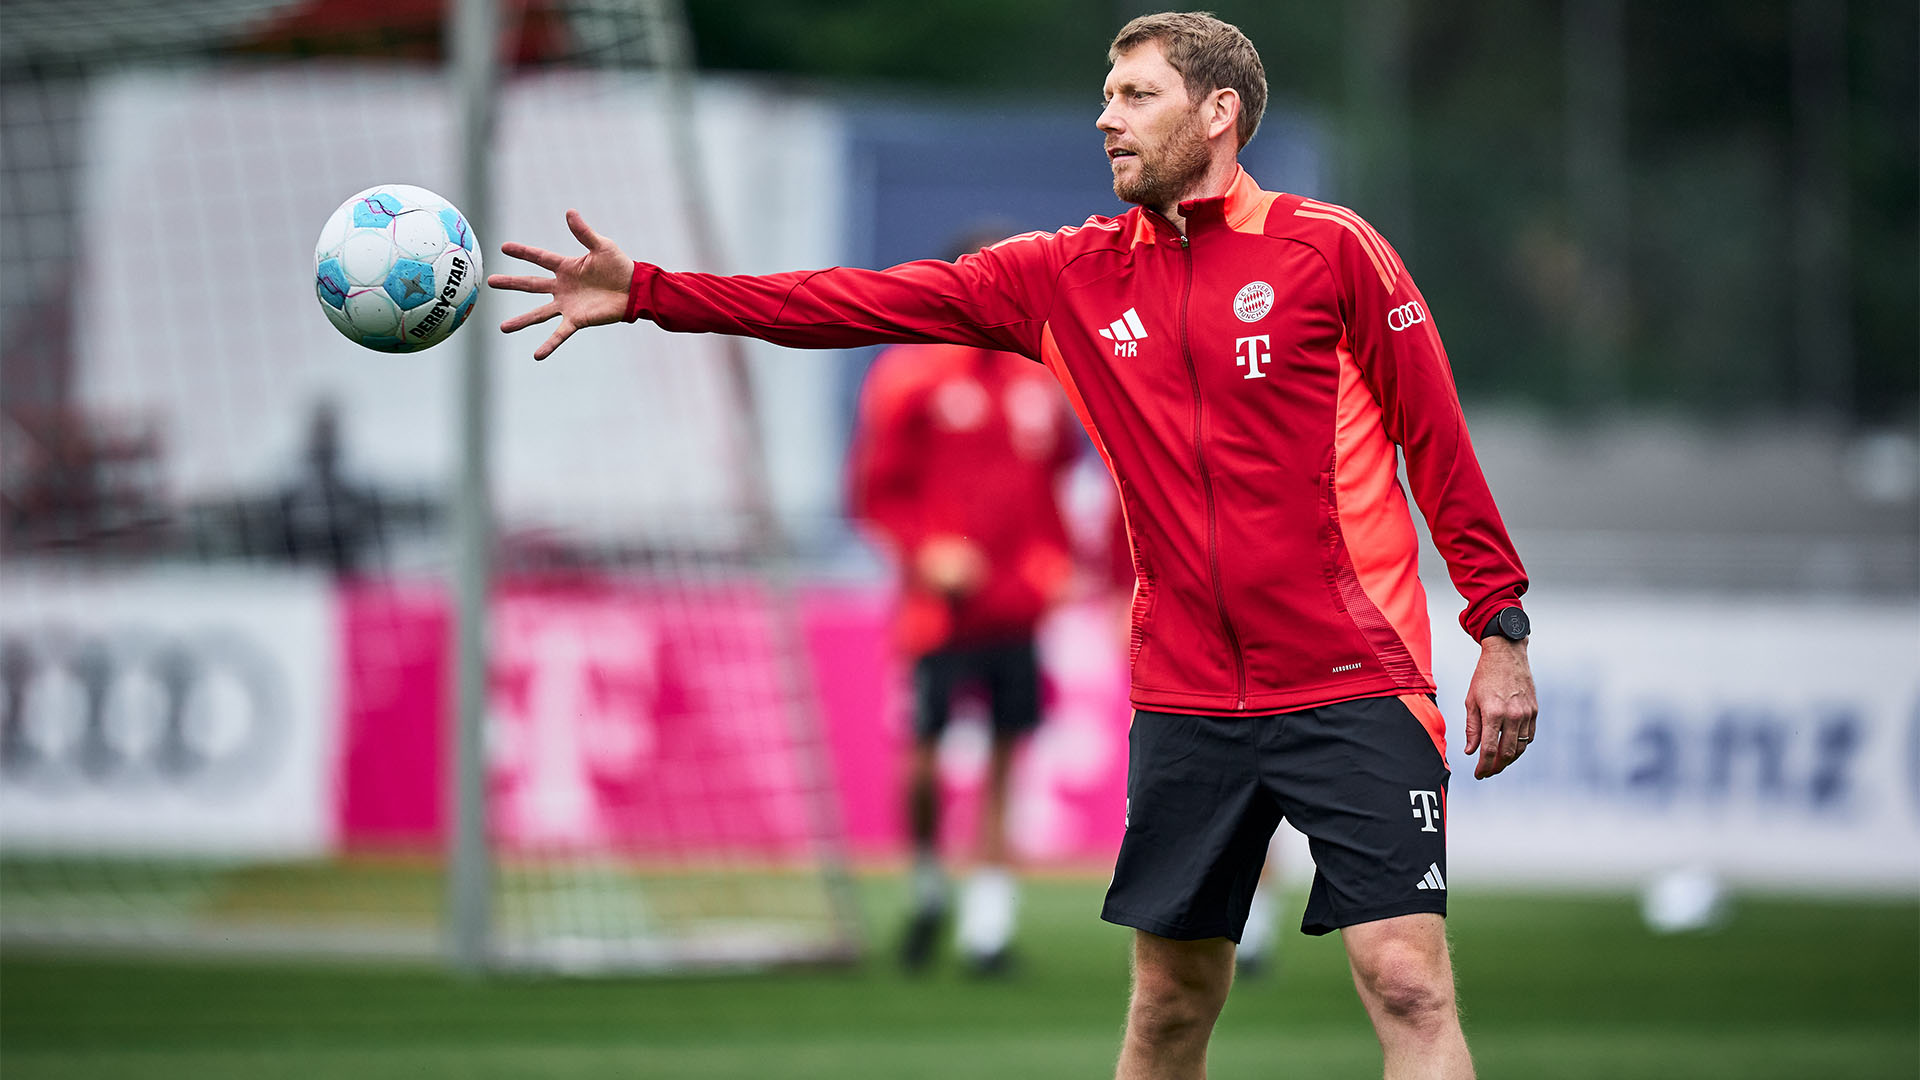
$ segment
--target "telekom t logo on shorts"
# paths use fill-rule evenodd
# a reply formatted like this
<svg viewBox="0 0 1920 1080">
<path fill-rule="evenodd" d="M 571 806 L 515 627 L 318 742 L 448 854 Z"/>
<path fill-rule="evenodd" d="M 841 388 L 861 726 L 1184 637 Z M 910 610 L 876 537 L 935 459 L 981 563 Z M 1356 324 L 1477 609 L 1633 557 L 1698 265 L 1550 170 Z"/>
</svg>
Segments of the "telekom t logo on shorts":
<svg viewBox="0 0 1920 1080">
<path fill-rule="evenodd" d="M 1439 795 L 1437 791 L 1429 790 L 1410 790 L 1410 802 L 1412 806 L 1412 816 L 1423 821 L 1421 832 L 1437 832 L 1434 822 L 1438 812 Z"/>
</svg>

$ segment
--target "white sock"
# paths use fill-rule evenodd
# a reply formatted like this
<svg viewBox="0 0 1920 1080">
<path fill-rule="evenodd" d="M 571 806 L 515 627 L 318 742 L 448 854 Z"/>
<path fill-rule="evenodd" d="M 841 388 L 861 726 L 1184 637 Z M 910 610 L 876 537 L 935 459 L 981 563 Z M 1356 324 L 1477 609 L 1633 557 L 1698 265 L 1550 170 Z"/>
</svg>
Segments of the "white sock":
<svg viewBox="0 0 1920 1080">
<path fill-rule="evenodd" d="M 948 883 L 946 876 L 936 856 L 924 852 L 915 854 L 911 875 L 911 894 L 914 911 L 940 911 L 945 909 L 947 903 Z"/>
<path fill-rule="evenodd" d="M 1015 882 L 1010 870 L 1001 866 L 985 866 L 976 869 L 967 882 L 962 894 L 957 934 L 960 947 L 968 956 L 983 957 L 998 952 L 1009 943 L 1014 929 L 1017 895 Z"/>
<path fill-rule="evenodd" d="M 1264 881 L 1259 884 L 1252 898 L 1248 917 L 1239 946 L 1238 954 L 1241 958 L 1264 959 L 1268 951 L 1273 946 L 1278 918 L 1278 906 L 1272 894 L 1273 890 Z"/>
</svg>

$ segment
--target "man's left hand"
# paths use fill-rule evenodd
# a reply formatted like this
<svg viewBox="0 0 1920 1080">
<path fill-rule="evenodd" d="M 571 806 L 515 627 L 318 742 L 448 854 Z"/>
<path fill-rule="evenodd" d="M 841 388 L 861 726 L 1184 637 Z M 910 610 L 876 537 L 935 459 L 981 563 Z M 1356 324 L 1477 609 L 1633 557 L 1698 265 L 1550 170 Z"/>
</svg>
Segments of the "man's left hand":
<svg viewBox="0 0 1920 1080">
<path fill-rule="evenodd" d="M 552 276 L 495 274 L 488 277 L 490 288 L 551 295 L 551 301 L 504 321 L 499 328 L 507 334 L 559 317 L 560 324 L 534 352 L 534 360 L 543 360 L 580 328 L 615 323 L 625 318 L 634 263 L 610 240 L 594 232 L 577 209 L 566 213 L 568 228 L 587 251 L 572 258 L 512 241 L 501 245 L 501 252 L 509 257 L 524 260 L 551 272 Z"/>
<path fill-rule="evenodd" d="M 1482 641 L 1482 653 L 1468 690 L 1466 701 L 1465 752 L 1480 755 L 1474 771 L 1475 779 L 1484 779 L 1502 771 L 1522 754 L 1534 737 L 1538 706 L 1527 655 L 1527 641 L 1511 641 L 1496 635 Z"/>
</svg>

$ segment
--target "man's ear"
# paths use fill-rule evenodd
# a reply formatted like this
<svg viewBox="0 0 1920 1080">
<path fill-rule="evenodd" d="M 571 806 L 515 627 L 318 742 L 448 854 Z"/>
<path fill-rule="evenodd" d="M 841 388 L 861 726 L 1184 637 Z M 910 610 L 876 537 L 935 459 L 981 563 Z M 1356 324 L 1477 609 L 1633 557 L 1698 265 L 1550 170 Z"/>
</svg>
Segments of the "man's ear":
<svg viewBox="0 0 1920 1080">
<path fill-rule="evenodd" d="M 1207 119 L 1207 134 L 1210 139 L 1225 134 L 1235 134 L 1242 103 L 1236 91 L 1230 88 L 1219 88 L 1209 95 Z"/>
</svg>

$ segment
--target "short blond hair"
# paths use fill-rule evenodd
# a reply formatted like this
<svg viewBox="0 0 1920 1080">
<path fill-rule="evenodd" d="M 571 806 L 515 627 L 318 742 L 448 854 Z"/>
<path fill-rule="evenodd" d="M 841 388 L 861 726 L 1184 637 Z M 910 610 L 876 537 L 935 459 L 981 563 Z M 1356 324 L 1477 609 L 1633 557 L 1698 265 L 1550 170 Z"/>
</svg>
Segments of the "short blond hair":
<svg viewBox="0 0 1920 1080">
<path fill-rule="evenodd" d="M 1207 12 L 1164 12 L 1137 17 L 1125 25 L 1115 37 L 1108 51 L 1109 64 L 1141 44 L 1158 41 L 1169 64 L 1182 75 L 1189 95 L 1196 99 L 1221 87 L 1235 91 L 1242 103 L 1237 125 L 1238 145 L 1243 148 L 1256 133 L 1267 101 L 1267 84 L 1259 54 L 1242 31 Z"/>
</svg>

